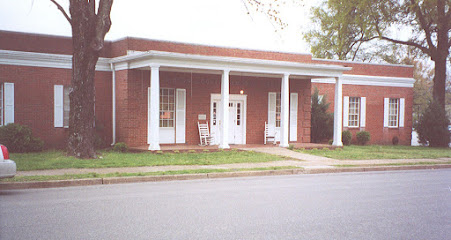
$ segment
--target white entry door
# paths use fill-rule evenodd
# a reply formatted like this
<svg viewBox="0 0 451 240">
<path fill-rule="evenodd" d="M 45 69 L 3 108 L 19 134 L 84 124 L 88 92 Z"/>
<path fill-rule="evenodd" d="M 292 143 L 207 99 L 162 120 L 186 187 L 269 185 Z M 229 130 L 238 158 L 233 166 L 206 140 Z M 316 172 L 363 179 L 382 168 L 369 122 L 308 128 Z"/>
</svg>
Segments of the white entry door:
<svg viewBox="0 0 451 240">
<path fill-rule="evenodd" d="M 229 116 L 228 120 L 229 124 L 228 141 L 229 144 L 246 144 L 246 105 L 247 99 L 246 95 L 230 94 L 229 105 Z M 211 128 L 210 129 L 214 144 L 219 144 L 221 137 L 221 120 L 220 112 L 221 94 L 211 94 L 211 110 L 210 114 L 211 120 L 210 124 Z"/>
<path fill-rule="evenodd" d="M 229 144 L 243 144 L 243 101 L 229 101 Z"/>
</svg>

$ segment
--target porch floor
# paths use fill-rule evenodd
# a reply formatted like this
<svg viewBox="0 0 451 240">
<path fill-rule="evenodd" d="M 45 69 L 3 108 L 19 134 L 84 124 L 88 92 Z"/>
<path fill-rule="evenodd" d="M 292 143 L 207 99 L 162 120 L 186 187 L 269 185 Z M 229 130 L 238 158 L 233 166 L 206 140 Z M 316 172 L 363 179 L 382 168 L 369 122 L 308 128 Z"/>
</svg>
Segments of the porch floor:
<svg viewBox="0 0 451 240">
<path fill-rule="evenodd" d="M 161 144 L 160 147 L 162 152 L 171 152 L 175 151 L 186 152 L 190 151 L 201 152 L 206 150 L 214 152 L 219 150 L 218 145 L 202 146 L 197 145 L 177 144 Z M 334 146 L 326 144 L 308 143 L 292 143 L 295 149 L 311 149 L 315 148 L 320 149 L 326 148 L 332 150 L 338 148 L 342 148 L 340 147 Z M 230 149 L 236 149 L 238 150 L 254 148 L 278 148 L 278 144 L 275 145 L 270 143 L 265 145 L 263 144 L 246 144 L 230 145 Z M 148 145 L 143 145 L 145 146 L 131 147 L 130 146 L 130 150 L 135 151 L 148 151 Z"/>
</svg>

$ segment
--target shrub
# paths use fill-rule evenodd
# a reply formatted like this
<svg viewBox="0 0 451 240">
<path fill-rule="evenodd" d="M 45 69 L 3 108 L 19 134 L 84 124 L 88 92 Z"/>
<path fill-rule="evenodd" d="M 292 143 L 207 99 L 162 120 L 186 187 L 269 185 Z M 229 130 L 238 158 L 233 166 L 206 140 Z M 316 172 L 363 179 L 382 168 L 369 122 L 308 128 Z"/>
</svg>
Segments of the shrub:
<svg viewBox="0 0 451 240">
<path fill-rule="evenodd" d="M 126 143 L 122 142 L 120 142 L 116 143 L 113 147 L 113 151 L 120 152 L 126 152 L 128 151 L 128 147 Z"/>
<path fill-rule="evenodd" d="M 289 144 L 288 148 L 289 150 L 293 150 L 294 149 L 294 145 L 293 144 Z"/>
<path fill-rule="evenodd" d="M 365 145 L 368 141 L 369 143 L 370 137 L 370 133 L 367 131 L 361 131 L 357 133 L 356 136 L 358 144 L 363 145 Z"/>
<path fill-rule="evenodd" d="M 5 145 L 11 153 L 12 152 L 22 153 L 25 152 L 35 152 L 42 151 L 44 145 L 43 141 L 36 137 L 32 136 L 32 132 L 31 128 L 25 125 L 15 124 L 17 123 L 12 123 L 7 125 L 0 127 L 0 143 Z"/>
<path fill-rule="evenodd" d="M 342 140 L 343 144 L 348 146 L 351 145 L 352 135 L 352 133 L 350 131 L 346 130 L 347 131 L 343 131 L 342 134 Z"/>
<path fill-rule="evenodd" d="M 396 136 L 395 135 L 392 139 L 392 144 L 394 145 L 398 145 L 399 141 L 399 138 Z"/>
<path fill-rule="evenodd" d="M 439 103 L 432 101 L 429 106 L 419 120 L 416 130 L 418 132 L 420 143 L 425 144 L 429 143 L 429 146 L 434 147 L 448 147 L 450 139 L 450 132 L 448 131 L 448 127 L 449 121 L 446 115 L 445 109 L 441 107 Z"/>
<path fill-rule="evenodd" d="M 315 88 L 315 90 L 311 98 L 312 103 L 311 112 L 311 140 L 314 144 L 330 138 L 333 136 L 333 114 L 327 112 L 330 104 L 325 101 L 327 96 L 323 96 L 322 100 L 319 102 L 318 89 Z"/>
</svg>

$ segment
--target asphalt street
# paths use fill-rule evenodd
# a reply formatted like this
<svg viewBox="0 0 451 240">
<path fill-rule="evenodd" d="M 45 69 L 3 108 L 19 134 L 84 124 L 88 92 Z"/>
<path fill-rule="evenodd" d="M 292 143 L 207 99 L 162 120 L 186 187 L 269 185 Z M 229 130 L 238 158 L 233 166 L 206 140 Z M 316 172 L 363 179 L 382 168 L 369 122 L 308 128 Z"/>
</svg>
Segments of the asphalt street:
<svg viewBox="0 0 451 240">
<path fill-rule="evenodd" d="M 84 187 L 0 191 L 0 240 L 13 239 L 451 239 L 451 169 L 439 170 L 398 171 L 359 173 L 346 173 L 217 179 L 90 186 Z"/>
</svg>

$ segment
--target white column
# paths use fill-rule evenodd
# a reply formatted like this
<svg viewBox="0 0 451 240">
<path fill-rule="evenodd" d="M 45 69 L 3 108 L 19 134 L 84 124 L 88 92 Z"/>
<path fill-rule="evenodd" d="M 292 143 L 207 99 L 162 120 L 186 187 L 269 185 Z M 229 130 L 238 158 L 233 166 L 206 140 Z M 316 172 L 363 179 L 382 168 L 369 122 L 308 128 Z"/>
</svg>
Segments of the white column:
<svg viewBox="0 0 451 240">
<path fill-rule="evenodd" d="M 150 93 L 150 106 L 148 116 L 148 134 L 149 150 L 160 150 L 159 139 L 159 94 L 160 90 L 159 83 L 159 66 L 151 66 Z"/>
<path fill-rule="evenodd" d="M 343 146 L 342 141 L 342 115 L 343 105 L 342 100 L 343 102 L 342 91 L 342 79 L 336 76 L 335 89 L 334 111 L 334 126 L 333 145 L 336 146 Z"/>
<path fill-rule="evenodd" d="M 281 130 L 280 147 L 288 147 L 289 145 L 289 137 L 288 139 L 289 133 L 289 101 L 289 74 L 284 74 L 282 81 L 281 88 Z"/>
<path fill-rule="evenodd" d="M 230 70 L 225 69 L 223 72 L 221 83 L 221 105 L 220 109 L 221 113 L 221 118 L 220 122 L 221 126 L 220 128 L 221 134 L 221 138 L 219 142 L 219 148 L 226 149 L 230 148 L 230 147 L 228 143 L 229 133 L 229 74 Z"/>
</svg>

